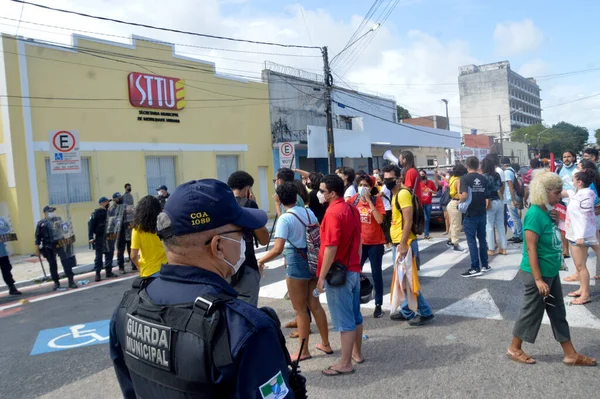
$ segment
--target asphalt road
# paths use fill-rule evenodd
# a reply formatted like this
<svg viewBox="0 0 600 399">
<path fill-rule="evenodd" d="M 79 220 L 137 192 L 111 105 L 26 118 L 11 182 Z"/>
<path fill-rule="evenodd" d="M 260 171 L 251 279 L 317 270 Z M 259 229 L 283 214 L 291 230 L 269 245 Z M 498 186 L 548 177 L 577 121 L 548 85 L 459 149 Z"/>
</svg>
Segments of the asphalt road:
<svg viewBox="0 0 600 399">
<path fill-rule="evenodd" d="M 422 291 L 436 314 L 435 322 L 425 327 L 410 327 L 405 323 L 391 321 L 388 317 L 373 319 L 370 305 L 364 305 L 365 331 L 369 338 L 364 342 L 365 363 L 357 366 L 355 375 L 332 378 L 322 376 L 320 371 L 333 363 L 339 355 L 339 335 L 331 333 L 332 346 L 336 352 L 332 357 L 312 349 L 313 360 L 301 363 L 301 367 L 308 380 L 309 396 L 313 398 L 370 398 L 393 397 L 436 398 L 501 398 L 596 397 L 600 369 L 563 366 L 560 346 L 553 340 L 550 326 L 543 324 L 536 345 L 529 345 L 524 348 L 539 361 L 531 367 L 511 362 L 505 355 L 521 302 L 522 288 L 517 276 L 502 268 L 512 266 L 499 264 L 497 277 L 465 279 L 459 276 L 469 266 L 468 256 L 452 263 L 456 259 L 446 255 L 444 244 L 440 239 L 421 252 L 423 266 L 421 273 L 431 275 L 421 277 Z M 0 335 L 4 339 L 0 350 L 0 398 L 118 398 L 120 394 L 105 343 L 52 352 L 33 354 L 40 331 L 50 329 L 101 321 L 110 318 L 123 293 L 132 284 L 129 278 L 87 284 L 79 289 L 53 296 L 50 286 L 34 287 L 24 292 L 23 299 L 28 299 L 30 303 L 15 303 L 15 298 L 0 297 Z M 576 348 L 586 354 L 600 357 L 598 288 L 593 285 L 594 301 L 584 307 L 568 306 L 569 317 L 577 324 L 587 327 L 572 327 L 571 332 Z M 290 301 L 279 299 L 283 267 L 273 267 L 263 281 L 261 304 L 275 308 L 283 322 L 293 317 Z M 384 286 L 389 287 L 392 268 L 387 268 L 384 273 Z M 287 339 L 291 353 L 297 349 L 297 340 Z M 318 335 L 313 333 L 311 344 L 313 348 Z M 470 313 L 470 317 L 455 316 L 462 313 Z M 440 253 L 447 264 L 440 261 Z M 564 285 L 565 290 L 575 287 Z"/>
</svg>

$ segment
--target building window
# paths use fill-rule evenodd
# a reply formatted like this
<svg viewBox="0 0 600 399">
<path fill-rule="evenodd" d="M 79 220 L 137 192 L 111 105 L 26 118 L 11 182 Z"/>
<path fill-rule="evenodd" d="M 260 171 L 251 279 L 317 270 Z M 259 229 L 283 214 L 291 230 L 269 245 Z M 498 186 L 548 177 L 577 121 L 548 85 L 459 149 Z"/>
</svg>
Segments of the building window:
<svg viewBox="0 0 600 399">
<path fill-rule="evenodd" d="M 158 187 L 164 184 L 171 192 L 177 187 L 176 170 L 176 157 L 170 156 L 145 156 L 146 166 L 146 172 L 147 190 L 150 195 L 155 195 Z"/>
<path fill-rule="evenodd" d="M 46 174 L 48 187 L 48 196 L 50 205 L 73 203 L 88 202 L 92 201 L 92 197 L 90 179 L 89 158 L 81 157 L 81 173 L 65 174 L 51 174 L 50 158 L 45 159 Z"/>
<path fill-rule="evenodd" d="M 217 178 L 221 181 L 226 182 L 231 174 L 239 170 L 238 155 L 217 155 Z"/>
<path fill-rule="evenodd" d="M 428 157 L 427 160 L 427 166 L 434 166 L 435 164 L 435 158 L 432 158 Z"/>
</svg>

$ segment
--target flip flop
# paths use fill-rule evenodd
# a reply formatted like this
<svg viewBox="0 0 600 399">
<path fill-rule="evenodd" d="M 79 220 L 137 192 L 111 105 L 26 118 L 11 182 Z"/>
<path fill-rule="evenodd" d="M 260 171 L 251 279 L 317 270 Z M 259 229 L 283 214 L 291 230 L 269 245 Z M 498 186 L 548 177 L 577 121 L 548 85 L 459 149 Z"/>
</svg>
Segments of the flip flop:
<svg viewBox="0 0 600 399">
<path fill-rule="evenodd" d="M 579 281 L 579 277 L 576 275 L 572 275 L 564 278 L 563 281 L 573 282 L 578 281 Z"/>
<path fill-rule="evenodd" d="M 532 358 L 528 355 L 524 353 L 525 352 L 521 350 L 518 352 L 512 353 L 509 351 L 507 351 L 507 356 L 512 360 L 520 363 L 527 364 L 534 364 L 536 363 L 535 359 Z"/>
<path fill-rule="evenodd" d="M 364 358 L 360 361 L 358 361 L 353 358 L 352 359 L 353 361 L 358 364 L 363 364 L 365 362 L 365 358 Z"/>
<path fill-rule="evenodd" d="M 331 366 L 324 370 L 322 370 L 322 374 L 330 377 L 344 375 L 354 374 L 356 370 L 352 369 L 351 371 L 345 372 L 333 369 L 333 366 Z M 333 374 L 331 373 L 327 373 L 328 370 L 334 372 Z"/>
<path fill-rule="evenodd" d="M 588 357 L 580 354 L 578 354 L 576 359 L 574 360 L 576 361 L 567 361 L 563 360 L 563 364 L 570 366 L 596 366 L 597 364 L 596 360 L 593 358 Z"/>
<path fill-rule="evenodd" d="M 298 357 L 292 357 L 292 360 L 295 361 L 297 360 L 300 362 L 307 360 L 308 360 L 312 359 L 312 355 L 309 355 L 309 356 L 302 358 L 302 357 L 298 360 Z"/>
<path fill-rule="evenodd" d="M 581 300 L 581 298 L 578 298 L 570 302 L 570 305 L 583 305 L 587 304 L 591 302 L 591 299 L 585 300 Z"/>
<path fill-rule="evenodd" d="M 576 292 L 570 292 L 572 293 L 568 293 L 567 296 L 573 298 L 578 298 L 582 295 L 578 294 L 574 293 Z"/>
<path fill-rule="evenodd" d="M 320 351 L 328 355 L 332 355 L 334 352 L 333 350 L 329 351 L 329 352 L 321 348 L 317 345 L 316 344 L 315 348 Z"/>
</svg>

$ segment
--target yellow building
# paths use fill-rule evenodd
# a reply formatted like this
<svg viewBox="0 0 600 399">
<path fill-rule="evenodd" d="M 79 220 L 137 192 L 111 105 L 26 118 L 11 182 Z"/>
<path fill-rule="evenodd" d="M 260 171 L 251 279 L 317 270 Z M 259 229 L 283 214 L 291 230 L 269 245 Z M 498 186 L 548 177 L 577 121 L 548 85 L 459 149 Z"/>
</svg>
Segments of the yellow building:
<svg viewBox="0 0 600 399">
<path fill-rule="evenodd" d="M 43 217 L 42 208 L 48 204 L 56 206 L 58 216 L 66 217 L 67 199 L 78 245 L 87 245 L 87 222 L 100 197 L 123 191 L 125 183 L 131 183 L 135 201 L 148 194 L 155 195 L 157 186 L 165 184 L 171 192 L 180 184 L 193 179 L 214 178 L 225 180 L 235 170 L 247 170 L 255 179 L 254 192 L 260 207 L 269 212 L 273 186 L 268 178 L 274 174 L 272 156 L 267 85 L 216 74 L 214 64 L 176 54 L 172 45 L 135 37 L 129 45 L 74 35 L 72 47 L 64 47 L 2 34 L 0 42 L 0 216 L 9 214 L 19 241 L 9 244 L 12 253 L 28 253 L 34 251 L 34 226 Z M 52 174 L 50 136 L 57 131 L 75 132 L 79 137 L 80 173 Z"/>
</svg>

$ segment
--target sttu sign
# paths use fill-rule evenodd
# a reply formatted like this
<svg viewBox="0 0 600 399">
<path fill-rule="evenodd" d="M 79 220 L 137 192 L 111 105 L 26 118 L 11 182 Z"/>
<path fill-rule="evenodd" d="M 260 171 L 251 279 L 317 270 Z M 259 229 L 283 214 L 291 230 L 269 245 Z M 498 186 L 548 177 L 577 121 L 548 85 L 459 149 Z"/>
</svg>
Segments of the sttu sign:
<svg viewBox="0 0 600 399">
<path fill-rule="evenodd" d="M 129 93 L 129 98 L 131 105 L 135 107 L 146 108 L 176 110 L 180 110 L 186 107 L 184 80 L 177 78 L 155 75 L 133 72 L 128 75 Z"/>
</svg>

